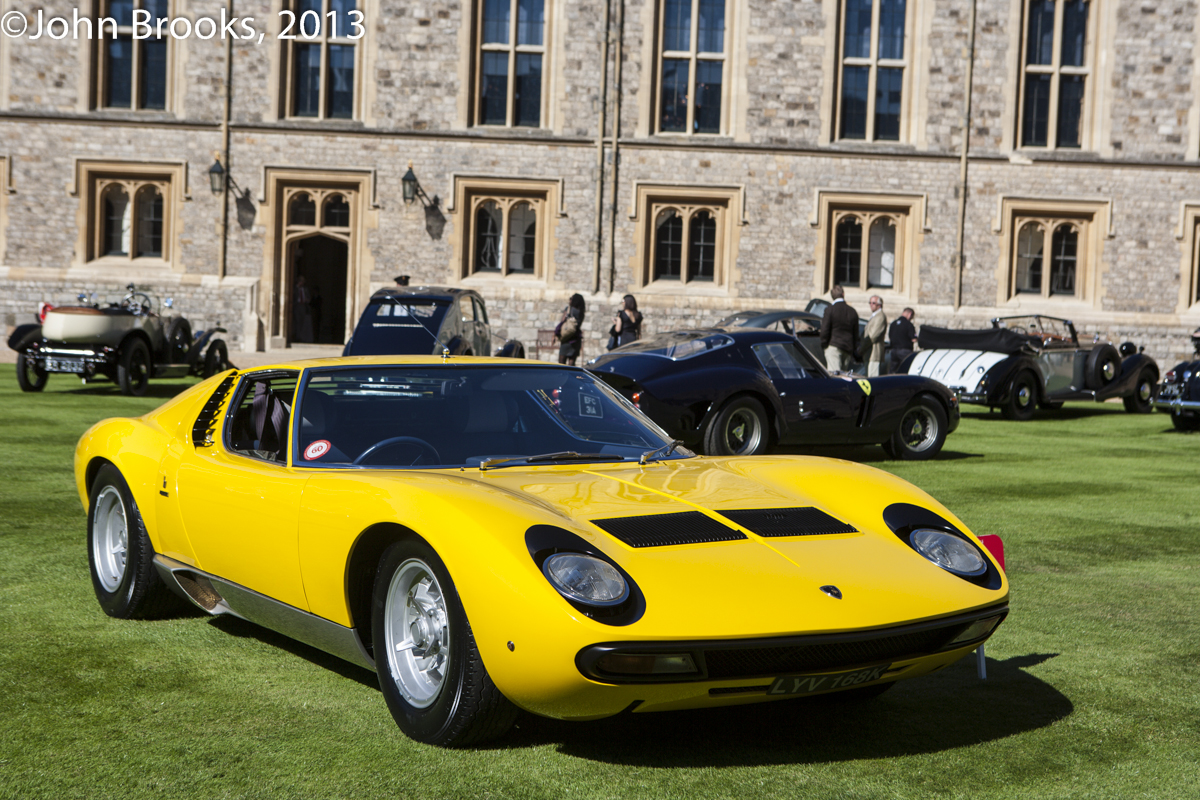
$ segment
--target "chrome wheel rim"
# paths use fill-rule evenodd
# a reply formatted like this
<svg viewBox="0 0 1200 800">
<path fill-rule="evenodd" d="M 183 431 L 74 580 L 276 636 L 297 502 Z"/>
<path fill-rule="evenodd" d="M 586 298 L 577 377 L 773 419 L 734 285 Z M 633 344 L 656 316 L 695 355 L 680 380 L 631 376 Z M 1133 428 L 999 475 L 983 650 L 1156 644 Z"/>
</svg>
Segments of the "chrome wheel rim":
<svg viewBox="0 0 1200 800">
<path fill-rule="evenodd" d="M 736 455 L 752 452 L 758 448 L 762 435 L 761 425 L 757 416 L 745 408 L 735 410 L 730 416 L 726 426 L 725 443 L 730 452 Z"/>
<path fill-rule="evenodd" d="M 900 427 L 900 436 L 906 448 L 913 452 L 922 452 L 930 448 L 938 438 L 938 422 L 934 415 L 925 407 L 917 407 L 908 410 L 903 416 Z"/>
<path fill-rule="evenodd" d="M 1143 381 L 1138 388 L 1138 394 L 1142 402 L 1149 401 L 1152 395 L 1153 387 L 1150 382 Z"/>
<path fill-rule="evenodd" d="M 96 577 L 107 592 L 115 592 L 125 576 L 128 547 L 128 526 L 124 505 L 118 490 L 111 485 L 106 487 L 98 494 L 94 511 L 92 543 Z"/>
<path fill-rule="evenodd" d="M 1032 403 L 1032 394 L 1031 387 L 1027 384 L 1020 384 L 1016 390 L 1016 399 L 1017 405 L 1021 408 L 1026 408 Z"/>
<path fill-rule="evenodd" d="M 442 588 L 429 567 L 421 560 L 411 559 L 404 562 L 394 574 L 389 585 L 384 614 L 384 631 L 389 671 L 394 682 L 407 702 L 416 708 L 426 708 L 436 700 L 445 682 L 450 649 L 450 622 Z"/>
<path fill-rule="evenodd" d="M 1103 379 L 1106 383 L 1112 381 L 1116 374 L 1116 366 L 1114 362 L 1110 360 L 1104 362 L 1101 369 Z"/>
</svg>

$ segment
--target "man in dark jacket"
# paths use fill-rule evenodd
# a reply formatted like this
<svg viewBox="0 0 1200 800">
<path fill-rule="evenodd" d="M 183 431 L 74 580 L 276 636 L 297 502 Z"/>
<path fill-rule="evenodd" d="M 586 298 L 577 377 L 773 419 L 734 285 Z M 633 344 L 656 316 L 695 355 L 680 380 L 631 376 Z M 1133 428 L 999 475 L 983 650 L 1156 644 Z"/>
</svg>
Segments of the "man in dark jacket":
<svg viewBox="0 0 1200 800">
<path fill-rule="evenodd" d="M 827 368 L 833 371 L 850 372 L 853 367 L 853 354 L 858 350 L 859 320 L 857 312 L 844 301 L 844 290 L 840 285 L 836 285 L 831 290 L 832 304 L 825 309 L 820 331 L 820 342 L 825 354 Z"/>
<path fill-rule="evenodd" d="M 912 308 L 906 307 L 898 318 L 892 322 L 889 328 L 889 341 L 891 348 L 891 372 L 896 372 L 900 364 L 913 352 L 917 337 L 917 332 L 911 321 L 915 314 Z"/>
</svg>

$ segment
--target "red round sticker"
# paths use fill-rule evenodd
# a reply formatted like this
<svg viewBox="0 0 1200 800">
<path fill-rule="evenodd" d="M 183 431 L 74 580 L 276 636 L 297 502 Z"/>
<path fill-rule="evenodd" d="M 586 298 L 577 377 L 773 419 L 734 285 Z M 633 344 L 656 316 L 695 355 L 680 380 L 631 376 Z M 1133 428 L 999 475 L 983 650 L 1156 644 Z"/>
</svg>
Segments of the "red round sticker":
<svg viewBox="0 0 1200 800">
<path fill-rule="evenodd" d="M 308 445 L 303 454 L 305 460 L 314 460 L 319 458 L 328 452 L 331 447 L 331 443 L 326 440 L 317 440 Z"/>
</svg>

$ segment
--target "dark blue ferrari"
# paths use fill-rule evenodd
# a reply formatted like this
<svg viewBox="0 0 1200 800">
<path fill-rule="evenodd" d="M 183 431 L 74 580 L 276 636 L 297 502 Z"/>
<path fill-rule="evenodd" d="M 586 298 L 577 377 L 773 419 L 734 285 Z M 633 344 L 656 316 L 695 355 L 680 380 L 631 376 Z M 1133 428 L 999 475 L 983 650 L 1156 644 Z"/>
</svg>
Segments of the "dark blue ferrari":
<svg viewBox="0 0 1200 800">
<path fill-rule="evenodd" d="M 864 378 L 833 377 L 794 337 L 782 332 L 745 328 L 715 328 L 663 333 L 620 347 L 588 362 L 588 368 L 628 398 L 670 434 L 688 446 L 711 455 L 747 455 L 764 453 L 773 445 L 831 445 L 880 444 L 895 458 L 921 460 L 934 457 L 961 419 L 955 395 L 935 380 L 905 375 Z"/>
</svg>

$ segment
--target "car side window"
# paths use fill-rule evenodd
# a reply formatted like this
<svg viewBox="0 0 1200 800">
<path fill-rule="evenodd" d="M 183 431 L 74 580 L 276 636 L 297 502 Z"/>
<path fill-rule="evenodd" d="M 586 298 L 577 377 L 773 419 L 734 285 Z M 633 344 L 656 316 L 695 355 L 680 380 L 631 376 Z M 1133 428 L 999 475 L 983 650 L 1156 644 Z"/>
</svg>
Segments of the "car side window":
<svg viewBox="0 0 1200 800">
<path fill-rule="evenodd" d="M 481 299 L 473 297 L 472 300 L 474 307 L 476 320 L 480 321 L 486 324 L 488 323 L 486 309 Z"/>
<path fill-rule="evenodd" d="M 475 317 L 470 298 L 465 296 L 459 298 L 458 301 L 462 322 L 473 322 Z"/>
<path fill-rule="evenodd" d="M 819 335 L 819 327 L 813 324 L 811 320 L 804 318 L 792 317 L 792 333 L 797 336 L 808 335 Z"/>
<path fill-rule="evenodd" d="M 245 375 L 239 385 L 235 400 L 228 413 L 225 434 L 226 447 L 231 452 L 269 462 L 286 463 L 292 406 L 299 372 L 290 370 L 274 370 Z"/>
<path fill-rule="evenodd" d="M 789 342 L 779 342 L 755 345 L 752 349 L 764 369 L 772 380 L 790 380 L 810 378 L 819 375 L 813 369 L 810 362 L 797 346 Z"/>
</svg>

